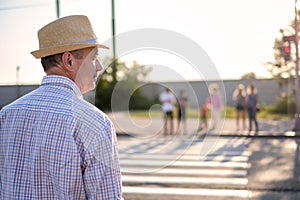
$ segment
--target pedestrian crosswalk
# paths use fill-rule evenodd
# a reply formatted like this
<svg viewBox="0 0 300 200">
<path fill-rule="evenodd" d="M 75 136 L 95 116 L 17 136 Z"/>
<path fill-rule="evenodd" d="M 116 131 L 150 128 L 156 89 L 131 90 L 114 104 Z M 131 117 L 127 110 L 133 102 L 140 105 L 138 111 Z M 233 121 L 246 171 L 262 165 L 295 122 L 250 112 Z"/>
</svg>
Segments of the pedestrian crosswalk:
<svg viewBox="0 0 300 200">
<path fill-rule="evenodd" d="M 200 139 L 182 138 L 155 138 L 155 140 L 149 139 L 123 138 L 119 140 L 121 170 L 122 170 L 123 189 L 124 197 L 129 197 L 129 199 L 139 199 L 134 196 L 151 194 L 154 199 L 165 199 L 158 197 L 171 196 L 181 197 L 187 200 L 197 197 L 224 197 L 240 199 L 247 199 L 250 195 L 247 189 L 248 180 L 247 173 L 249 166 L 248 160 L 252 153 L 247 150 L 249 138 L 224 138 L 220 137 L 206 156 L 201 156 L 201 150 L 204 140 Z M 152 198 L 142 198 L 146 200 Z"/>
</svg>

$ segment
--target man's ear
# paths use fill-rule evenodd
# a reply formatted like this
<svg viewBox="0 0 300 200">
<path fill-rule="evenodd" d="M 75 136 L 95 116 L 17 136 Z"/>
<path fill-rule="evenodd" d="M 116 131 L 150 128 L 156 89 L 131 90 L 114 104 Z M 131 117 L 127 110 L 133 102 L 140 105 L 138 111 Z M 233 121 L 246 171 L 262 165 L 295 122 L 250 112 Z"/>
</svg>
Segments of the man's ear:
<svg viewBox="0 0 300 200">
<path fill-rule="evenodd" d="M 64 66 L 65 66 L 68 71 L 72 71 L 73 58 L 71 53 L 70 52 L 66 52 L 62 54 L 62 62 Z"/>
</svg>

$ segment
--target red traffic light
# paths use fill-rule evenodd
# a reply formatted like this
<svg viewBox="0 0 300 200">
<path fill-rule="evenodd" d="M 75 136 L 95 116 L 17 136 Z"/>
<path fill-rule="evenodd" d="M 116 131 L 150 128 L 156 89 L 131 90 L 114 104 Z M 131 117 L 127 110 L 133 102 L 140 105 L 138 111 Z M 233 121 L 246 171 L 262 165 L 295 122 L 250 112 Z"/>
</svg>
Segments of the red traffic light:
<svg viewBox="0 0 300 200">
<path fill-rule="evenodd" d="M 285 61 L 286 62 L 291 60 L 291 48 L 290 43 L 286 42 L 283 46 L 282 49 L 283 57 Z"/>
<path fill-rule="evenodd" d="M 290 46 L 289 45 L 285 45 L 284 48 L 285 53 L 290 53 Z"/>
</svg>

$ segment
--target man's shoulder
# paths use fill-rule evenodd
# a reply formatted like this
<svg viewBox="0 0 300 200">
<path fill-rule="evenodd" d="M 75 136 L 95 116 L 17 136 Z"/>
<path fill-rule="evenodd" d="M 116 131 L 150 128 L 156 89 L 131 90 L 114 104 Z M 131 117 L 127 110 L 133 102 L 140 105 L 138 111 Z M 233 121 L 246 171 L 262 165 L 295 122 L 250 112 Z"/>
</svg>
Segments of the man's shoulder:
<svg viewBox="0 0 300 200">
<path fill-rule="evenodd" d="M 78 99 L 74 102 L 74 106 L 73 109 L 76 114 L 77 117 L 82 119 L 84 118 L 89 119 L 93 121 L 105 121 L 109 120 L 108 116 L 94 105 L 90 103 L 83 99 Z"/>
</svg>

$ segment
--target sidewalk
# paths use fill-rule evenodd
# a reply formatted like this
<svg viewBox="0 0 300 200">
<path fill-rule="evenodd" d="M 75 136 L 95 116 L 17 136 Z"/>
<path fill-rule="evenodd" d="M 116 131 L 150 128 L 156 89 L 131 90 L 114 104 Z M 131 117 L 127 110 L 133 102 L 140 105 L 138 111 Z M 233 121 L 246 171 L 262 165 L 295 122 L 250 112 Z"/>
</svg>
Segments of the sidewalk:
<svg viewBox="0 0 300 200">
<path fill-rule="evenodd" d="M 236 123 L 235 119 L 225 119 L 223 128 L 220 135 L 244 136 L 248 136 L 267 137 L 287 137 L 294 136 L 297 134 L 291 130 L 294 128 L 294 120 L 274 120 L 258 119 L 259 129 L 260 130 L 256 133 L 253 131 L 249 133 L 248 128 L 245 130 L 236 130 Z M 248 124 L 248 121 L 246 121 L 246 124 Z"/>
<path fill-rule="evenodd" d="M 294 124 L 294 120 L 272 120 L 258 119 L 259 127 L 259 132 L 256 133 L 253 131 L 249 133 L 248 129 L 244 130 L 236 130 L 236 123 L 235 119 L 224 119 L 222 128 L 218 132 L 214 131 L 210 131 L 210 135 L 234 136 L 245 136 L 268 137 L 289 137 L 297 135 L 292 131 Z M 159 118 L 146 118 L 126 116 L 126 113 L 118 112 L 116 113 L 110 113 L 108 114 L 110 118 L 113 122 L 116 128 L 117 135 L 127 134 L 142 135 L 150 135 L 163 134 L 163 120 Z M 187 118 L 187 135 L 195 134 L 200 124 L 199 120 L 194 118 Z M 178 121 L 174 120 L 174 125 L 176 131 L 177 129 L 177 122 Z"/>
</svg>

